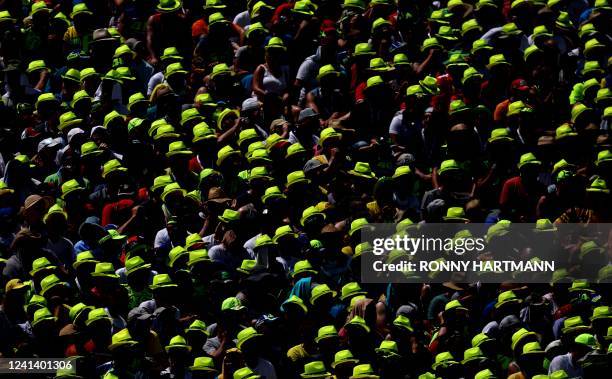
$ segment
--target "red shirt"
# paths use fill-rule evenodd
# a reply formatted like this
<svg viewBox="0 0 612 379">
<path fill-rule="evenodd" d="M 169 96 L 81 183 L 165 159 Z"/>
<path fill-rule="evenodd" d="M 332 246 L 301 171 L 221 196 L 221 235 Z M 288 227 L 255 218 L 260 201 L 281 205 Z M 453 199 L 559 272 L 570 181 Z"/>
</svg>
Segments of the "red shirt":
<svg viewBox="0 0 612 379">
<path fill-rule="evenodd" d="M 527 218 L 524 222 L 532 221 L 535 216 L 536 206 L 539 199 L 542 193 L 542 191 L 537 188 L 529 190 L 522 182 L 522 178 L 520 176 L 516 176 L 507 180 L 506 180 L 501 191 L 499 202 L 502 209 L 515 209 L 517 217 L 523 216 Z"/>
<path fill-rule="evenodd" d="M 203 167 L 202 166 L 198 160 L 197 156 L 193 156 L 189 162 L 189 169 L 190 171 L 198 174 L 202 171 Z"/>
<path fill-rule="evenodd" d="M 119 226 L 126 222 L 131 216 L 131 210 L 134 205 L 134 201 L 130 199 L 121 199 L 119 201 L 107 204 L 103 207 L 102 214 L 101 225 L 104 226 L 110 224 L 114 224 Z"/>
<path fill-rule="evenodd" d="M 355 89 L 355 95 L 354 95 L 356 103 L 358 101 L 362 101 L 365 99 L 365 95 L 364 92 L 367 86 L 367 84 L 364 80 L 364 82 L 359 83 Z"/>
<path fill-rule="evenodd" d="M 200 36 L 208 34 L 208 27 L 207 22 L 203 19 L 205 18 L 201 18 L 193 23 L 191 28 L 191 32 L 192 38 L 199 38 Z"/>
</svg>

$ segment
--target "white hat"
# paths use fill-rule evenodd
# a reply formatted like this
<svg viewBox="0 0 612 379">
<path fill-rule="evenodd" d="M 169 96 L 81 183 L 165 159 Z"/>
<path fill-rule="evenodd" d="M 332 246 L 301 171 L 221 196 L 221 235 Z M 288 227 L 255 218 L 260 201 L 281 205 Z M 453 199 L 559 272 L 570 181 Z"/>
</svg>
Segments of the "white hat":
<svg viewBox="0 0 612 379">
<path fill-rule="evenodd" d="M 259 109 L 261 107 L 261 103 L 258 100 L 254 98 L 248 98 L 242 102 L 241 109 L 242 112 L 246 112 Z"/>
<path fill-rule="evenodd" d="M 55 139 L 54 139 L 50 137 L 40 141 L 38 144 L 37 151 L 39 154 L 43 149 L 48 148 L 52 148 L 56 146 L 61 145 L 61 140 Z"/>
<path fill-rule="evenodd" d="M 67 139 L 68 143 L 70 143 L 73 137 L 78 134 L 82 134 L 86 133 L 80 128 L 74 128 L 70 130 L 67 135 Z"/>
</svg>

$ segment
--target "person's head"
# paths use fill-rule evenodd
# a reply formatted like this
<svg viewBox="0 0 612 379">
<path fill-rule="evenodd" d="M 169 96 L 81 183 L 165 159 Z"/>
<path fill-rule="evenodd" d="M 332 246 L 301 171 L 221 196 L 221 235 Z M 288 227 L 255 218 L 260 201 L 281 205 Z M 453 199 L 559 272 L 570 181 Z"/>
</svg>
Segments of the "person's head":
<svg viewBox="0 0 612 379">
<path fill-rule="evenodd" d="M 320 352 L 324 355 L 330 356 L 336 351 L 339 344 L 339 339 L 338 332 L 333 325 L 326 325 L 319 328 L 314 340 Z"/>
<path fill-rule="evenodd" d="M 534 184 L 537 180 L 540 173 L 541 169 L 542 162 L 537 159 L 533 153 L 526 153 L 520 156 L 519 162 L 517 166 L 518 167 L 521 179 L 525 184 L 530 185 Z"/>
<path fill-rule="evenodd" d="M 8 312 L 21 312 L 26 301 L 26 296 L 28 291 L 31 287 L 24 283 L 19 279 L 10 279 L 6 284 L 4 290 L 4 295 L 3 304 L 5 308 Z"/>
<path fill-rule="evenodd" d="M 477 155 L 480 149 L 480 142 L 474 128 L 470 128 L 467 124 L 462 123 L 458 123 L 450 128 L 447 140 L 448 148 L 450 153 L 459 160 L 462 160 L 467 157 Z M 457 105 L 456 112 L 457 114 L 462 113 L 460 114 L 471 113 L 462 101 L 461 104 Z M 463 116 L 457 115 L 456 119 L 465 118 L 469 118 L 469 116 Z"/>
<path fill-rule="evenodd" d="M 282 39 L 278 37 L 272 37 L 268 42 L 265 48 L 265 59 L 267 64 L 274 65 L 279 65 L 282 61 L 282 60 L 286 53 L 286 48 L 284 43 Z"/>
<path fill-rule="evenodd" d="M 32 331 L 35 338 L 42 343 L 55 343 L 51 340 L 57 337 L 58 329 L 57 317 L 54 316 L 48 308 L 44 307 L 39 309 L 34 312 L 34 316 L 31 322 Z"/>
<path fill-rule="evenodd" d="M 260 334 L 256 329 L 252 327 L 248 327 L 239 332 L 237 336 L 237 347 L 242 351 L 244 355 L 247 360 L 260 356 L 264 341 L 263 340 L 263 334 Z"/>
<path fill-rule="evenodd" d="M 92 27 L 93 23 L 93 12 L 91 12 L 85 3 L 74 4 L 70 17 L 73 21 L 75 29 L 80 33 L 83 33 L 87 31 Z"/>
<path fill-rule="evenodd" d="M 311 108 L 306 108 L 300 111 L 297 122 L 297 132 L 303 135 L 310 136 L 308 135 L 316 133 L 319 127 L 319 114 Z"/>
<path fill-rule="evenodd" d="M 241 116 L 249 119 L 254 122 L 260 122 L 263 116 L 262 111 L 262 104 L 257 99 L 250 98 L 243 101 L 241 108 L 241 113 L 240 111 Z"/>
<path fill-rule="evenodd" d="M 50 10 L 47 6 L 45 2 L 38 2 L 32 4 L 31 8 L 30 15 L 32 19 L 32 23 L 33 27 L 37 29 L 46 28 L 49 26 L 49 20 Z"/>
<path fill-rule="evenodd" d="M 184 337 L 180 335 L 176 335 L 170 339 L 169 344 L 165 348 L 167 354 L 169 358 L 171 367 L 175 369 L 184 369 L 186 365 L 191 352 L 192 348 Z"/>
<path fill-rule="evenodd" d="M 165 68 L 164 77 L 167 82 L 172 90 L 176 93 L 180 93 L 184 90 L 187 83 L 187 71 L 183 67 L 181 63 L 172 63 Z"/>
<path fill-rule="evenodd" d="M 94 341 L 101 343 L 107 343 L 111 339 L 112 333 L 112 319 L 108 312 L 105 308 L 92 308 L 87 313 L 87 317 L 85 324 L 87 328 L 87 332 L 93 336 Z"/>
<path fill-rule="evenodd" d="M 592 351 L 597 348 L 597 342 L 595 338 L 592 334 L 587 333 L 583 333 L 575 337 L 574 342 L 570 345 L 569 350 L 571 354 L 574 361 L 578 360 L 583 357 L 588 353 Z"/>
<path fill-rule="evenodd" d="M 222 36 L 230 31 L 230 23 L 221 12 L 215 11 L 208 16 L 209 35 L 214 37 L 215 36 Z"/>
</svg>

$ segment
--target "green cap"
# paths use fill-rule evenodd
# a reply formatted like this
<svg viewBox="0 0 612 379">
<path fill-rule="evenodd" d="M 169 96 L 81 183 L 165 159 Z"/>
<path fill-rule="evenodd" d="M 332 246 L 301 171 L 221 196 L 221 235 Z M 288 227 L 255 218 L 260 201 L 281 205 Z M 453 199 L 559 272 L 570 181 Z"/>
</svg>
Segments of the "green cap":
<svg viewBox="0 0 612 379">
<path fill-rule="evenodd" d="M 85 3 L 78 3 L 73 6 L 72 11 L 70 14 L 70 18 L 74 20 L 75 17 L 81 15 L 91 15 L 93 14 L 89 9 Z"/>
<path fill-rule="evenodd" d="M 371 71 L 380 72 L 387 72 L 392 70 L 392 67 L 387 64 L 382 58 L 376 57 L 370 60 L 369 64 L 369 68 Z"/>
<path fill-rule="evenodd" d="M 51 274 L 42 279 L 41 283 L 40 284 L 41 288 L 40 295 L 45 296 L 46 292 L 58 286 L 62 286 L 66 287 L 67 283 L 61 281 L 55 274 Z"/>
<path fill-rule="evenodd" d="M 480 39 L 476 39 L 472 44 L 471 54 L 473 54 L 481 50 L 484 50 L 489 51 L 493 49 L 488 43 L 486 40 Z"/>
<path fill-rule="evenodd" d="M 116 279 L 120 277 L 115 273 L 115 269 L 112 263 L 108 262 L 100 262 L 96 264 L 94 272 L 91 275 L 95 277 L 104 277 Z"/>
<path fill-rule="evenodd" d="M 485 343 L 491 342 L 495 342 L 495 339 L 488 336 L 487 334 L 483 333 L 479 333 L 472 338 L 471 343 L 472 347 L 478 347 Z"/>
<path fill-rule="evenodd" d="M 241 262 L 241 266 L 235 270 L 244 274 L 249 275 L 255 270 L 257 266 L 257 261 L 255 260 L 249 259 L 245 259 Z"/>
<path fill-rule="evenodd" d="M 34 316 L 31 324 L 33 328 L 34 327 L 35 327 L 42 322 L 50 322 L 48 321 L 54 322 L 58 319 L 52 315 L 48 308 L 44 307 L 44 308 L 39 309 L 34 312 Z"/>
<path fill-rule="evenodd" d="M 513 334 L 511 338 L 511 346 L 512 350 L 516 350 L 515 349 L 520 342 L 528 338 L 528 342 L 536 341 L 537 337 L 536 333 L 529 331 L 525 328 L 521 328 Z"/>
<path fill-rule="evenodd" d="M 337 365 L 338 366 L 347 364 L 351 364 L 355 365 L 355 364 L 359 363 L 359 360 L 355 358 L 354 357 L 350 350 L 341 350 L 335 353 L 334 358 L 334 360 L 331 364 L 332 369 L 335 369 Z"/>
<path fill-rule="evenodd" d="M 193 133 L 193 137 L 192 142 L 194 143 L 211 140 L 216 140 L 216 135 L 214 131 L 206 122 L 202 121 L 194 126 L 192 131 Z"/>
<path fill-rule="evenodd" d="M 364 56 L 370 56 L 375 55 L 375 53 L 372 49 L 372 47 L 369 43 L 365 42 L 361 42 L 363 43 L 357 43 L 354 48 L 353 55 L 353 57 Z"/>
<path fill-rule="evenodd" d="M 286 51 L 286 48 L 284 43 L 282 39 L 278 37 L 272 37 L 268 42 L 265 48 L 268 49 L 277 49 L 281 50 Z M 298 2 L 296 2 L 296 6 Z"/>
<path fill-rule="evenodd" d="M 29 63 L 27 68 L 26 71 L 28 74 L 39 70 L 48 69 L 48 68 L 44 60 L 34 60 Z"/>
<path fill-rule="evenodd" d="M 221 311 L 239 311 L 245 309 L 246 307 L 242 305 L 242 303 L 238 298 L 234 297 L 230 297 L 225 299 L 222 303 L 221 307 Z"/>
<path fill-rule="evenodd" d="M 305 177 L 305 173 L 303 171 L 299 170 L 297 171 L 291 172 L 291 173 L 287 175 L 287 180 L 286 187 L 288 188 L 295 184 L 300 183 L 310 183 L 310 180 Z"/>
<path fill-rule="evenodd" d="M 497 379 L 497 378 L 490 369 L 486 369 L 481 371 L 480 371 L 475 375 L 474 379 Z"/>
<path fill-rule="evenodd" d="M 379 347 L 375 349 L 375 352 L 380 355 L 381 355 L 385 358 L 389 358 L 400 357 L 400 356 L 396 342 L 391 340 L 383 340 L 379 346 Z"/>
<path fill-rule="evenodd" d="M 579 335 L 574 339 L 574 343 L 588 347 L 593 349 L 597 347 L 597 342 L 594 336 L 594 335 L 588 333 L 584 333 Z"/>
<path fill-rule="evenodd" d="M 194 360 L 193 365 L 189 367 L 191 371 L 210 372 L 214 374 L 218 374 L 218 370 L 215 367 L 214 360 L 210 357 L 204 356 L 202 357 L 196 357 Z"/>
<path fill-rule="evenodd" d="M 371 32 L 373 34 L 377 32 L 378 30 L 379 29 L 385 26 L 390 27 L 391 25 L 391 23 L 385 19 L 379 17 L 372 23 Z"/>
<path fill-rule="evenodd" d="M 128 329 L 123 329 L 116 333 L 112 335 L 111 343 L 108 347 L 109 350 L 112 351 L 120 347 L 133 347 L 139 343 L 133 339 L 130 334 Z"/>
<path fill-rule="evenodd" d="M 167 66 L 164 72 L 164 76 L 165 78 L 169 78 L 174 75 L 179 74 L 183 75 L 187 74 L 187 71 L 185 70 L 180 62 L 176 62 Z"/>
<path fill-rule="evenodd" d="M 494 54 L 496 55 L 492 55 L 489 59 L 489 63 L 487 64 L 487 68 L 490 70 L 498 66 L 510 66 L 510 63 L 508 62 L 503 54 Z"/>
<path fill-rule="evenodd" d="M 367 162 L 356 162 L 354 168 L 352 169 L 347 172 L 351 175 L 356 176 L 368 179 L 376 179 L 376 175 L 374 173 L 371 169 L 370 164 Z"/>
<path fill-rule="evenodd" d="M 304 371 L 299 375 L 303 378 L 314 379 L 325 379 L 330 377 L 332 375 L 326 369 L 324 363 L 321 361 L 314 361 L 308 363 L 304 365 Z"/>
<path fill-rule="evenodd" d="M 482 27 L 481 27 L 476 19 L 470 19 L 462 23 L 461 30 L 461 32 L 462 36 L 469 32 L 474 30 L 481 31 L 482 31 Z"/>
<path fill-rule="evenodd" d="M 233 375 L 233 379 L 260 379 L 261 377 L 262 376 L 256 374 L 248 367 L 244 367 L 235 371 Z"/>
<path fill-rule="evenodd" d="M 225 223 L 234 223 L 240 220 L 240 214 L 239 212 L 232 209 L 225 209 L 222 214 L 222 215 L 218 216 L 219 220 Z"/>
<path fill-rule="evenodd" d="M 291 276 L 295 278 L 297 276 L 305 273 L 312 274 L 316 275 L 318 272 L 316 271 L 308 260 L 300 260 L 294 264 L 293 270 L 291 274 Z"/>
<path fill-rule="evenodd" d="M 458 363 L 450 352 L 446 351 L 447 352 L 442 352 L 436 355 L 435 357 L 435 361 L 432 366 L 431 366 L 433 370 L 437 370 L 438 367 L 449 367 L 449 366 L 458 364 Z"/>
<path fill-rule="evenodd" d="M 195 264 L 200 263 L 208 263 L 212 262 L 212 261 L 208 255 L 208 251 L 205 249 L 199 249 L 197 250 L 189 251 L 189 259 L 187 265 L 192 268 Z"/>
<path fill-rule="evenodd" d="M 229 145 L 226 145 L 218 151 L 217 156 L 217 166 L 221 166 L 224 162 L 225 160 L 231 156 L 240 156 L 241 154 L 239 150 L 236 150 Z"/>
<path fill-rule="evenodd" d="M 232 72 L 228 65 L 225 63 L 221 63 L 214 65 L 210 75 L 210 76 L 213 80 L 216 76 L 221 75 L 228 75 L 232 74 Z"/>
<path fill-rule="evenodd" d="M 282 226 L 277 228 L 273 237 L 273 241 L 278 242 L 278 240 L 285 237 L 296 238 L 297 234 L 293 231 L 290 225 L 284 225 Z"/>
<path fill-rule="evenodd" d="M 250 129 L 246 129 L 242 130 L 239 134 L 239 137 L 237 142 L 239 146 L 243 147 L 241 146 L 246 142 L 247 142 L 251 141 L 255 139 L 259 139 L 259 136 L 256 130 L 252 128 L 248 128 Z"/>
<path fill-rule="evenodd" d="M 170 339 L 169 345 L 165 346 L 165 350 L 167 353 L 181 351 L 190 352 L 191 350 L 191 346 L 187 344 L 187 343 L 186 339 L 182 336 L 181 335 L 177 335 Z"/>
<path fill-rule="evenodd" d="M 82 123 L 83 119 L 77 117 L 75 113 L 71 111 L 68 111 L 60 115 L 58 129 L 63 132 L 66 133 L 71 129 L 77 126 Z"/>
<path fill-rule="evenodd" d="M 340 297 L 342 301 L 348 300 L 355 296 L 360 295 L 366 295 L 368 291 L 364 291 L 361 287 L 358 282 L 349 282 L 342 287 L 341 292 L 341 297 Z"/>
<path fill-rule="evenodd" d="M 185 156 L 189 157 L 193 155 L 193 152 L 187 148 L 186 144 L 182 141 L 173 141 L 175 142 L 171 142 L 168 146 L 168 150 L 166 153 L 166 157 L 170 158 L 172 157 L 181 156 Z"/>
<path fill-rule="evenodd" d="M 431 38 L 426 38 L 423 42 L 421 46 L 421 51 L 425 51 L 432 48 L 442 49 L 443 47 L 440 43 L 436 37 L 429 37 Z"/>
<path fill-rule="evenodd" d="M 187 250 L 183 247 L 181 246 L 177 246 L 170 250 L 168 254 L 168 266 L 173 268 L 178 259 L 184 258 L 187 258 L 189 254 Z"/>
<path fill-rule="evenodd" d="M 253 339 L 253 338 L 262 337 L 263 335 L 257 332 L 255 328 L 251 327 L 249 327 L 240 331 L 237 336 L 237 343 L 236 345 L 238 349 L 241 349 L 242 345 L 246 342 Z"/>
<path fill-rule="evenodd" d="M 470 362 L 479 361 L 479 362 L 485 359 L 486 358 L 484 355 L 483 351 L 478 347 L 473 347 L 466 349 L 464 352 L 464 358 L 461 363 L 464 365 L 470 363 Z"/>
<path fill-rule="evenodd" d="M 437 95 L 440 91 L 440 90 L 437 83 L 437 79 L 434 77 L 430 76 L 426 76 L 425 78 L 419 81 L 419 83 L 424 91 L 432 95 Z"/>
<path fill-rule="evenodd" d="M 319 136 L 319 145 L 324 146 L 325 142 L 329 140 L 330 141 L 336 141 L 341 139 L 342 138 L 342 134 L 338 132 L 333 128 L 331 127 L 327 127 L 322 130 Z M 379 75 L 378 78 L 380 78 Z"/>
<path fill-rule="evenodd" d="M 324 296 L 329 296 L 333 298 L 337 295 L 336 291 L 332 291 L 327 284 L 320 284 L 312 288 L 311 293 L 310 303 L 314 305 L 318 299 L 319 299 Z"/>
<path fill-rule="evenodd" d="M 177 288 L 178 286 L 172 280 L 168 274 L 158 274 L 153 277 L 152 285 L 151 283 L 150 287 L 153 291 L 154 290 L 166 288 Z"/>
<path fill-rule="evenodd" d="M 537 159 L 533 153 L 529 152 L 524 154 L 520 156 L 519 162 L 517 166 L 520 169 L 528 165 L 530 165 L 541 166 L 542 162 Z"/>
<path fill-rule="evenodd" d="M 42 257 L 35 259 L 32 263 L 32 269 L 30 272 L 30 276 L 34 277 L 35 275 L 51 271 L 54 271 L 57 267 L 56 265 L 52 265 L 48 258 L 44 257 Z"/>
<path fill-rule="evenodd" d="M 72 266 L 75 270 L 79 268 L 81 265 L 85 264 L 94 265 L 98 263 L 99 263 L 99 261 L 95 259 L 93 253 L 89 250 L 86 251 L 84 251 L 77 254 L 76 259 Z"/>
<path fill-rule="evenodd" d="M 70 307 L 69 313 L 69 317 L 72 321 L 74 323 L 79 316 L 87 314 L 88 315 L 90 311 L 94 309 L 94 307 L 90 306 L 87 305 L 81 302 Z"/>
<path fill-rule="evenodd" d="M 377 379 L 380 377 L 377 375 L 375 375 L 375 372 L 371 364 L 362 364 L 355 366 L 353 369 L 353 375 L 350 377 L 353 379 Z"/>
<path fill-rule="evenodd" d="M 320 327 L 318 330 L 317 337 L 315 338 L 315 342 L 318 343 L 322 340 L 330 338 L 338 338 L 338 333 L 334 325 L 327 325 L 326 326 Z"/>
<path fill-rule="evenodd" d="M 128 105 L 127 107 L 130 112 L 134 106 L 138 104 L 145 104 L 148 106 L 149 102 L 141 92 L 136 92 L 130 96 L 128 101 Z"/>
<path fill-rule="evenodd" d="M 499 308 L 505 305 L 512 304 L 518 304 L 522 303 L 522 300 L 518 298 L 514 292 L 510 290 L 506 291 L 504 291 L 499 294 L 495 306 L 495 308 Z"/>
<path fill-rule="evenodd" d="M 322 212 L 315 206 L 309 206 L 302 212 L 302 216 L 300 220 L 301 225 L 304 226 L 307 220 L 312 217 L 316 216 L 321 217 L 324 219 L 326 218 L 326 215 Z"/>
<path fill-rule="evenodd" d="M 86 321 L 86 325 L 89 326 L 94 323 L 99 321 L 103 321 L 110 325 L 112 323 L 112 319 L 108 312 L 107 312 L 105 308 L 93 308 L 95 309 L 91 309 L 88 313 L 88 316 Z"/>
<path fill-rule="evenodd" d="M 335 68 L 332 64 L 328 64 L 321 67 L 320 68 L 318 72 L 317 79 L 319 81 L 328 76 L 339 77 L 341 73 L 337 70 Z"/>
<path fill-rule="evenodd" d="M 475 80 L 481 81 L 483 79 L 483 75 L 476 69 L 472 67 L 469 67 L 464 70 L 462 80 L 462 84 L 464 84 L 465 85 L 468 81 Z"/>
<path fill-rule="evenodd" d="M 170 59 L 179 60 L 179 61 L 183 59 L 183 58 L 180 54 L 177 48 L 172 46 L 173 47 L 168 47 L 164 49 L 162 54 L 160 58 L 163 61 Z"/>
<path fill-rule="evenodd" d="M 72 108 L 75 108 L 78 103 L 82 102 L 86 102 L 88 106 L 91 106 L 91 104 L 93 100 L 85 90 L 79 90 L 74 94 L 73 99 L 70 104 Z"/>
<path fill-rule="evenodd" d="M 145 262 L 141 257 L 136 255 L 136 256 L 131 257 L 125 261 L 125 263 L 126 275 L 129 276 L 134 273 L 142 270 L 146 270 L 150 269 L 151 265 L 151 264 Z"/>
<path fill-rule="evenodd" d="M 457 162 L 453 159 L 449 159 L 449 160 L 442 161 L 442 162 L 439 169 L 438 170 L 438 175 L 442 175 L 446 173 L 455 172 L 461 170 L 461 169 Z"/>
</svg>

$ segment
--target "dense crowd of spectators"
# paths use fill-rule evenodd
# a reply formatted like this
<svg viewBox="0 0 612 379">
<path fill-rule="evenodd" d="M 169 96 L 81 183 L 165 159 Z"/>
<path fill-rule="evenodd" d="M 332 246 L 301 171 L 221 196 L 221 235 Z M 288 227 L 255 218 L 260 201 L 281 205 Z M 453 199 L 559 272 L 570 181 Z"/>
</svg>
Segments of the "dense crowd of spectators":
<svg viewBox="0 0 612 379">
<path fill-rule="evenodd" d="M 57 371 L 56 378 L 220 378 L 224 379 L 495 378 L 600 378 L 609 376 L 612 311 L 609 305 L 612 248 L 608 234 L 564 246 L 551 282 L 533 284 L 469 282 L 437 278 L 418 284 L 366 284 L 359 279 L 362 256 L 373 252 L 360 233 L 374 223 L 395 223 L 399 233 L 426 223 L 484 223 L 498 231 L 512 223 L 534 223 L 537 232 L 555 231 L 559 224 L 603 224 L 611 221 L 612 154 L 610 132 L 612 118 L 610 0 L 370 0 L 300 0 L 292 3 L 275 0 L 0 0 L 0 179 L 0 299 L 0 357 L 70 358 L 71 367 Z M 596 280 L 583 280 L 586 261 L 602 265 Z"/>
</svg>

